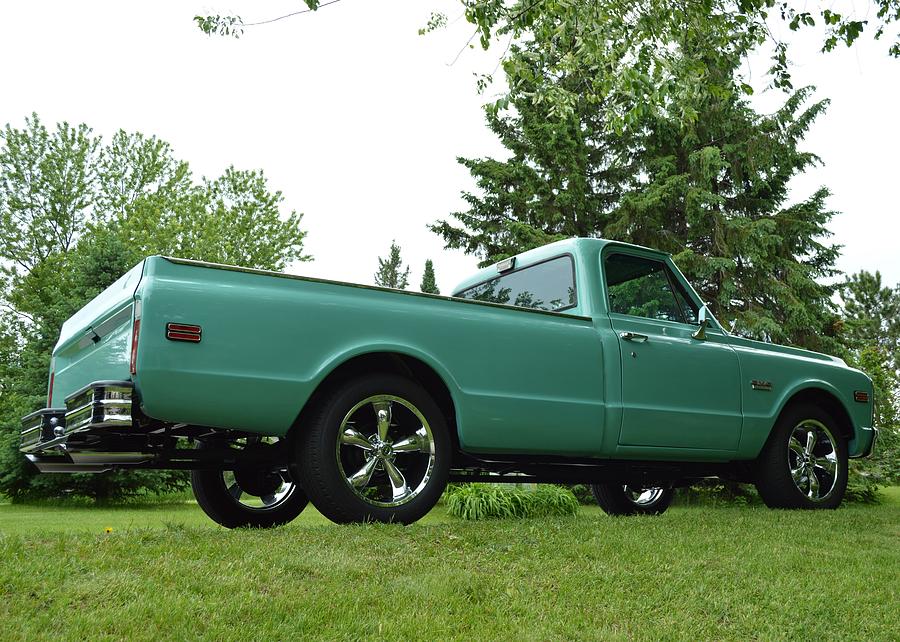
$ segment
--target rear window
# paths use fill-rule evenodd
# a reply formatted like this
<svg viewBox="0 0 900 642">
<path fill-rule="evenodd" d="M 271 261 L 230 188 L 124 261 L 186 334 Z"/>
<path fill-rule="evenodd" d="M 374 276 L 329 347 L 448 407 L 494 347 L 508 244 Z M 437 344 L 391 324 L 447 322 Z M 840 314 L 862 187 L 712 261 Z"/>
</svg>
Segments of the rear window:
<svg viewBox="0 0 900 642">
<path fill-rule="evenodd" d="M 457 293 L 457 297 L 480 301 L 511 305 L 525 308 L 559 312 L 573 307 L 577 304 L 574 276 L 574 264 L 570 256 L 561 256 L 524 268 L 503 274 Z"/>
</svg>

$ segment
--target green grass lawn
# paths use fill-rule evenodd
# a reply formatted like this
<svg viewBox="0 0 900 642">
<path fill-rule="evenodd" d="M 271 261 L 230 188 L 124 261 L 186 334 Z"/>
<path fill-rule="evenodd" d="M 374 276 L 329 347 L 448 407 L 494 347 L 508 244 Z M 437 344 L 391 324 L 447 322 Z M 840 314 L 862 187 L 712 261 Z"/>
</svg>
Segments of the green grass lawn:
<svg viewBox="0 0 900 642">
<path fill-rule="evenodd" d="M 576 518 L 519 520 L 469 523 L 450 518 L 440 506 L 421 522 L 409 527 L 389 525 L 334 526 L 310 509 L 290 526 L 270 531 L 226 531 L 209 522 L 193 503 L 105 508 L 0 505 L 0 639 L 262 639 L 602 639 L 827 639 L 898 640 L 900 634 L 900 489 L 894 488 L 878 506 L 848 506 L 832 512 L 785 512 L 756 507 L 676 507 L 658 518 L 609 518 L 594 508 L 584 508 Z"/>
</svg>

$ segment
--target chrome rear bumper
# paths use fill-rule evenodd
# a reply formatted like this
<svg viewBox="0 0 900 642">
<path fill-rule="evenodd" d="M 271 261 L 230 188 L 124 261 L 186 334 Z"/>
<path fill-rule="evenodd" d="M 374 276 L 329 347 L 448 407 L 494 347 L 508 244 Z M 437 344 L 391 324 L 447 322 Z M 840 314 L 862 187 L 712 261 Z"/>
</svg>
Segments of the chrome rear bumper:
<svg viewBox="0 0 900 642">
<path fill-rule="evenodd" d="M 122 429 L 127 430 L 133 426 L 133 383 L 129 381 L 96 381 L 65 398 L 65 408 L 46 408 L 30 414 L 22 419 L 22 430 L 20 434 L 20 449 L 42 472 L 97 472 L 108 469 L 110 461 L 138 461 L 147 459 L 147 455 L 135 453 L 130 457 L 103 457 L 103 464 L 87 454 L 91 447 L 79 448 L 81 439 L 98 431 Z"/>
<path fill-rule="evenodd" d="M 129 381 L 97 381 L 66 398 L 66 407 L 64 432 L 66 435 L 90 429 L 127 426 L 132 426 L 132 402 L 133 384 Z"/>
</svg>

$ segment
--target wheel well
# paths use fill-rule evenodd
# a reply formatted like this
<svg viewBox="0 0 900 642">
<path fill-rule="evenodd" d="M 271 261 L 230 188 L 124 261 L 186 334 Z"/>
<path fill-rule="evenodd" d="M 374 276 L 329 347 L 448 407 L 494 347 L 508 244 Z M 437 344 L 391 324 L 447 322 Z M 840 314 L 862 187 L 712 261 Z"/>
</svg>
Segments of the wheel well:
<svg viewBox="0 0 900 642">
<path fill-rule="evenodd" d="M 425 362 L 405 354 L 386 352 L 364 354 L 351 358 L 332 370 L 318 386 L 304 406 L 293 425 L 291 432 L 303 425 L 307 414 L 324 398 L 345 383 L 360 376 L 376 373 L 390 373 L 400 375 L 415 381 L 427 391 L 438 406 L 445 418 L 455 450 L 459 449 L 455 408 L 450 392 L 440 375 Z"/>
<path fill-rule="evenodd" d="M 846 408 L 833 394 L 820 388 L 807 388 L 794 394 L 785 405 L 782 414 L 791 406 L 798 403 L 808 403 L 819 406 L 825 410 L 837 421 L 841 436 L 849 440 L 854 438 L 854 427 Z"/>
</svg>

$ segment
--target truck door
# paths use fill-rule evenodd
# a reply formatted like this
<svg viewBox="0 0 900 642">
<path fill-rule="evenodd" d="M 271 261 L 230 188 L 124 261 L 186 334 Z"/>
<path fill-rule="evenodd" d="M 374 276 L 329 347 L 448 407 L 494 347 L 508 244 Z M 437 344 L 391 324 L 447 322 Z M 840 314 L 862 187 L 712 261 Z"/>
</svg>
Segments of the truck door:
<svg viewBox="0 0 900 642">
<path fill-rule="evenodd" d="M 618 443 L 620 447 L 643 447 L 672 449 L 673 458 L 685 453 L 674 449 L 735 451 L 739 444 L 742 422 L 740 392 L 740 372 L 737 354 L 725 341 L 725 335 L 717 328 L 707 328 L 704 339 L 696 338 L 698 308 L 664 260 L 617 250 L 603 258 L 610 321 L 619 341 L 622 375 L 623 418 Z"/>
</svg>

